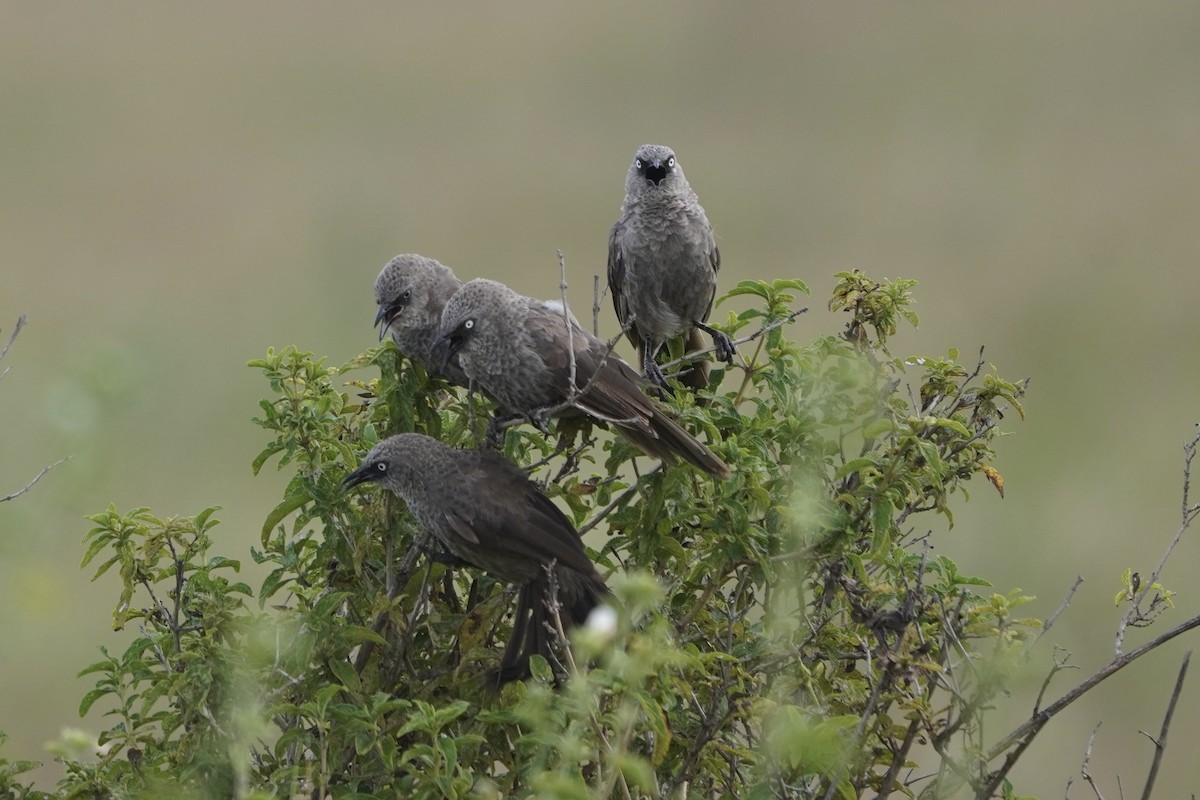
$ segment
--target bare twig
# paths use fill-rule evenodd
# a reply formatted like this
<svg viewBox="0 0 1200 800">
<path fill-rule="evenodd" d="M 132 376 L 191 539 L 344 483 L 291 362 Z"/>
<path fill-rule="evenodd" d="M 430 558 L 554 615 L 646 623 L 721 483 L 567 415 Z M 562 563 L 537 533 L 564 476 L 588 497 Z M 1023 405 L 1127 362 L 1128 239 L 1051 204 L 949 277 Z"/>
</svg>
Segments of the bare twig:
<svg viewBox="0 0 1200 800">
<path fill-rule="evenodd" d="M 1049 720 L 1109 677 L 1148 653 L 1176 637 L 1200 626 L 1200 616 L 1195 616 L 1134 650 L 1115 656 L 1110 662 L 1041 711 L 1035 712 L 1031 717 L 1008 734 L 987 753 L 983 760 L 990 762 L 1011 748 L 1017 748 L 991 776 L 983 790 L 978 793 L 977 797 L 986 798 L 992 796 L 1015 762 L 1015 756 L 1026 747 Z"/>
<path fill-rule="evenodd" d="M 26 484 L 16 491 L 0 498 L 0 503 L 12 500 L 26 493 L 49 471 L 68 460 L 68 456 L 43 468 Z M 0 361 L 4 358 L 27 321 L 26 315 L 22 314 L 18 318 L 10 335 L 0 350 Z M 10 368 L 5 368 L 0 374 L 0 381 L 8 374 Z"/>
<path fill-rule="evenodd" d="M 1190 499 L 1190 482 L 1192 463 L 1200 446 L 1200 432 L 1184 448 L 1185 457 L 1181 509 L 1181 524 L 1165 551 L 1160 561 L 1148 579 L 1143 582 L 1143 588 L 1135 594 L 1128 610 L 1119 623 L 1114 645 L 1114 653 L 1120 656 L 1127 628 L 1143 615 L 1141 604 L 1151 592 L 1159 592 L 1154 587 L 1171 554 L 1200 512 L 1200 504 L 1192 505 Z"/>
<path fill-rule="evenodd" d="M 26 485 L 14 492 L 0 498 L 0 502 L 4 502 L 12 500 L 27 492 L 45 475 L 52 469 L 60 465 L 72 457 L 67 456 L 41 469 Z"/>
<path fill-rule="evenodd" d="M 599 512 L 587 523 L 578 529 L 581 537 L 597 525 L 613 511 L 619 504 L 638 491 L 639 487 L 638 482 L 636 482 L 615 498 L 603 509 Z M 663 467 L 663 463 L 661 461 L 658 465 L 646 473 L 644 477 L 648 477 L 660 471 Z"/>
<path fill-rule="evenodd" d="M 1096 735 L 1102 723 L 1098 722 L 1090 735 L 1088 743 L 1080 769 L 1081 775 L 1084 779 L 1091 787 L 1097 799 L 1098 800 L 1103 800 L 1103 796 L 1096 784 L 1089 770 L 1089 765 Z"/>
<path fill-rule="evenodd" d="M 0 350 L 0 361 L 4 358 L 19 333 L 26 323 L 26 316 L 22 314 L 18 318 L 13 330 L 5 344 Z M 5 368 L 0 374 L 0 381 L 9 373 L 9 368 Z"/>
<path fill-rule="evenodd" d="M 1060 605 L 1045 621 L 1040 632 L 1033 642 L 1035 644 L 1048 632 L 1062 614 L 1069 606 L 1075 593 L 1084 580 L 1082 576 L 1077 576 Z"/>
<path fill-rule="evenodd" d="M 1189 650 L 1184 658 L 1177 677 L 1176 683 L 1166 710 L 1158 738 L 1149 737 L 1154 742 L 1155 751 L 1151 766 L 1142 795 L 1142 800 L 1149 800 L 1161 761 L 1166 748 L 1168 731 L 1179 698 L 1189 665 L 1191 654 Z"/>
<path fill-rule="evenodd" d="M 1043 700 L 1051 682 L 1054 676 L 1060 671 L 1068 669 L 1079 669 L 1079 667 L 1068 663 L 1071 656 L 1071 652 L 1055 646 L 1056 653 L 1061 650 L 1064 654 L 1061 658 L 1056 657 L 1054 661 L 1054 665 L 1047 674 L 1041 686 L 1033 707 L 1035 713 L 1040 709 Z"/>
<path fill-rule="evenodd" d="M 567 298 L 568 285 L 566 275 L 565 256 L 562 250 L 558 249 L 556 253 L 558 259 L 560 271 L 560 291 L 564 324 L 566 328 L 567 334 L 569 365 L 569 384 L 574 392 L 576 384 L 576 376 L 577 368 L 574 344 L 573 326 Z"/>
</svg>

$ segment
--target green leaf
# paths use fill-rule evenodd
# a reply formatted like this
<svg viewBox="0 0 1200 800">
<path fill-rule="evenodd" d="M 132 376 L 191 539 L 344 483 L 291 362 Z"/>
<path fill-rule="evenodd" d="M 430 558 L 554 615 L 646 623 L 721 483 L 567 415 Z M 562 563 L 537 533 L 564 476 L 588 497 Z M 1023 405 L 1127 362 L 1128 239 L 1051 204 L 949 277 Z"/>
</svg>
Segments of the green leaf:
<svg viewBox="0 0 1200 800">
<path fill-rule="evenodd" d="M 342 659 L 334 658 L 329 661 L 328 665 L 330 669 L 341 684 L 343 686 L 355 692 L 360 691 L 362 687 L 360 679 L 358 674 L 350 663 Z"/>
<path fill-rule="evenodd" d="M 864 428 L 862 434 L 865 439 L 873 439 L 883 434 L 895 430 L 896 426 L 893 420 L 884 418 L 877 420 L 871 423 Z"/>
<path fill-rule="evenodd" d="M 105 696 L 113 693 L 112 690 L 105 688 L 98 688 L 90 690 L 86 693 L 81 701 L 78 709 L 78 713 L 81 718 L 85 716 L 96 701 Z M 86 673 L 80 673 L 81 675 Z"/>
<path fill-rule="evenodd" d="M 274 529 L 283 519 L 309 502 L 313 499 L 306 490 L 301 490 L 290 496 L 272 510 L 265 520 L 261 533 L 261 544 L 265 548 Z"/>
<path fill-rule="evenodd" d="M 862 457 L 864 458 L 856 458 L 849 461 L 837 469 L 834 475 L 835 479 L 840 479 L 851 473 L 863 470 L 867 468 L 876 468 L 876 462 L 870 458 Z"/>
</svg>

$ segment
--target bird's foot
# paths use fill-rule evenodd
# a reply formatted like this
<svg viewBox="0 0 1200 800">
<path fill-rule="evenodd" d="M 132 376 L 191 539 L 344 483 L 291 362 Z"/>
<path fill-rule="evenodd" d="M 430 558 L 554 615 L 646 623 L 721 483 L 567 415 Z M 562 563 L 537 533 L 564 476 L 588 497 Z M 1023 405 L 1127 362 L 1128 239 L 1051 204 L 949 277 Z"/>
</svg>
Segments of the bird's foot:
<svg viewBox="0 0 1200 800">
<path fill-rule="evenodd" d="M 664 389 L 667 388 L 667 380 L 653 356 L 649 354 L 649 350 L 647 347 L 647 354 L 644 359 L 643 368 L 645 378 L 656 386 Z"/>
<path fill-rule="evenodd" d="M 733 363 L 736 352 L 736 349 L 731 338 L 725 333 L 718 331 L 714 331 L 713 337 L 716 354 L 717 359 L 726 363 Z"/>
<path fill-rule="evenodd" d="M 717 360 L 727 363 L 732 363 L 736 353 L 736 349 L 731 338 L 725 333 L 703 323 L 699 322 L 695 322 L 696 326 L 710 335 L 713 341 L 715 356 Z"/>
<path fill-rule="evenodd" d="M 550 433 L 547 422 L 547 417 L 550 410 L 553 406 L 543 406 L 529 411 L 524 415 L 528 422 L 543 434 L 548 436 Z"/>
</svg>

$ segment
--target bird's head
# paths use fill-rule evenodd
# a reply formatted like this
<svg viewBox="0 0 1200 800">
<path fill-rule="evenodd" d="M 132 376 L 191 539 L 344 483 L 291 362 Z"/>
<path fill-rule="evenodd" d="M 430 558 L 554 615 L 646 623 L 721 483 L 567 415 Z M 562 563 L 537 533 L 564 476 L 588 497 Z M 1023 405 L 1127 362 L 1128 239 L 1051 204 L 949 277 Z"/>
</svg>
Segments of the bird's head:
<svg viewBox="0 0 1200 800">
<path fill-rule="evenodd" d="M 437 261 L 417 254 L 401 254 L 391 259 L 379 274 L 375 282 L 374 291 L 378 309 L 374 324 L 380 328 L 380 340 L 391 329 L 401 327 L 418 327 L 430 324 L 425 310 L 430 304 L 430 299 L 433 294 L 444 298 L 455 291 L 459 283 L 450 269 Z M 419 309 L 419 314 L 405 313 L 409 308 Z"/>
<path fill-rule="evenodd" d="M 442 370 L 454 355 L 466 349 L 485 332 L 489 320 L 498 310 L 507 289 L 501 284 L 486 279 L 475 279 L 463 285 L 445 305 L 438 331 L 431 346 L 430 360 Z"/>
<path fill-rule="evenodd" d="M 411 479 L 414 465 L 421 461 L 423 452 L 447 448 L 439 442 L 421 434 L 407 433 L 390 437 L 378 443 L 365 457 L 358 468 L 346 476 L 341 483 L 344 489 L 371 482 L 384 484 L 398 492 Z"/>
<path fill-rule="evenodd" d="M 640 147 L 635 155 L 631 171 L 631 177 L 635 176 L 655 186 L 662 186 L 664 182 L 671 183 L 670 178 L 683 175 L 674 153 L 670 148 L 662 145 L 647 144 Z"/>
<path fill-rule="evenodd" d="M 378 309 L 374 325 L 380 328 L 379 335 L 381 341 L 393 324 L 399 324 L 405 309 L 419 299 L 413 294 L 421 291 L 422 279 L 428 267 L 429 260 L 414 254 L 402 254 L 391 259 L 379 274 L 373 286 Z"/>
</svg>

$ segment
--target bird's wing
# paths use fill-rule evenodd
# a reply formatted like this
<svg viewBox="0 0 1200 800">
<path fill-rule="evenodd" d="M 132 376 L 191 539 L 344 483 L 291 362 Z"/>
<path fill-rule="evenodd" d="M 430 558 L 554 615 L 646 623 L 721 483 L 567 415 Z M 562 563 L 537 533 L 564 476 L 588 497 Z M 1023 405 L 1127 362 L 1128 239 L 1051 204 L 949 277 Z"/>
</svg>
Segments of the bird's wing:
<svg viewBox="0 0 1200 800">
<path fill-rule="evenodd" d="M 619 322 L 629 338 L 636 346 L 640 340 L 633 329 L 637 326 L 629 320 L 628 302 L 624 293 L 625 273 L 625 265 L 620 241 L 625 225 L 625 219 L 623 215 L 614 225 L 610 233 L 608 253 L 608 286 L 613 298 L 614 308 Z"/>
<path fill-rule="evenodd" d="M 544 308 L 532 308 L 526 319 L 526 331 L 564 398 L 571 393 L 571 359 L 574 352 L 575 386 L 584 393 L 573 403 L 579 409 L 601 420 L 618 422 L 622 426 L 650 431 L 648 420 L 655 412 L 652 402 L 641 390 L 642 378 L 606 344 L 577 325 L 572 326 L 571 337 L 567 335 L 562 316 Z"/>
<path fill-rule="evenodd" d="M 585 575 L 593 574 L 595 570 L 573 525 L 563 512 L 532 483 L 521 470 L 498 454 L 484 451 L 462 451 L 462 477 L 464 481 L 464 496 L 472 498 L 446 514 L 446 521 L 458 535 L 473 543 L 478 550 L 545 564 L 554 559 L 562 566 Z"/>
</svg>

